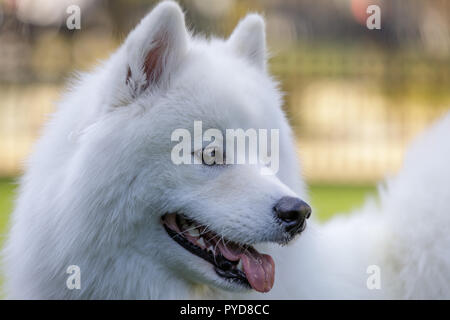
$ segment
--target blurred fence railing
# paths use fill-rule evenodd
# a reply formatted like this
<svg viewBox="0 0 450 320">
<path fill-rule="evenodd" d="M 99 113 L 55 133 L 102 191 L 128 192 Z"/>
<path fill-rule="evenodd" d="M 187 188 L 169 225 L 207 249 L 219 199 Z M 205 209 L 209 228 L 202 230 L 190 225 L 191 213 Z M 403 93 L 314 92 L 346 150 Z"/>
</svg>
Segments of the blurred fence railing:
<svg viewBox="0 0 450 320">
<path fill-rule="evenodd" d="M 282 82 L 282 86 L 286 94 L 286 110 L 296 133 L 305 176 L 311 181 L 335 183 L 373 183 L 396 172 L 400 167 L 405 150 L 412 139 L 434 121 L 450 109 L 450 60 L 448 56 L 442 57 L 431 56 L 419 51 L 403 49 L 389 50 L 370 47 L 350 46 L 346 48 L 319 45 L 299 47 L 276 56 L 272 62 L 272 70 Z"/>
<path fill-rule="evenodd" d="M 298 139 L 298 150 L 301 156 L 305 176 L 309 181 L 334 183 L 372 183 L 398 170 L 406 147 L 411 139 L 446 111 L 450 109 L 450 89 L 449 57 L 429 58 L 405 52 L 378 52 L 369 48 L 332 48 L 296 47 L 281 53 L 271 60 L 271 70 L 280 81 L 285 92 L 286 111 Z M 45 67 L 41 67 L 42 61 L 38 59 L 31 68 L 41 68 L 44 72 L 34 72 L 35 77 L 31 80 L 18 78 L 8 82 L 6 77 L 0 83 L 0 175 L 18 175 L 22 169 L 22 162 L 29 153 L 49 113 L 51 113 L 63 87 L 61 80 L 68 70 L 51 69 L 52 61 L 47 59 Z M 69 45 L 59 45 L 58 50 L 71 50 Z M 74 61 L 70 60 L 63 65 L 71 67 Z M 110 46 L 105 44 L 103 52 L 109 50 Z M 46 75 L 39 80 L 38 75 Z"/>
</svg>

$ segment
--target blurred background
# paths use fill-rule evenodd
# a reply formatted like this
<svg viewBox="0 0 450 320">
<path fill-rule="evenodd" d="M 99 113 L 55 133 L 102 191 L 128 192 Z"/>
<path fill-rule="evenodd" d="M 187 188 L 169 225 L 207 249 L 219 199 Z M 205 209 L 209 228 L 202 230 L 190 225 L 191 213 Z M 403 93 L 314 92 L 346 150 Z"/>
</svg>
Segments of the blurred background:
<svg viewBox="0 0 450 320">
<path fill-rule="evenodd" d="M 251 10 L 262 13 L 266 16 L 268 43 L 271 53 L 270 70 L 280 81 L 285 95 L 285 109 L 299 141 L 298 151 L 302 159 L 305 176 L 311 186 L 312 203 L 318 216 L 323 220 L 335 213 L 349 210 L 361 204 L 366 196 L 374 193 L 377 181 L 396 172 L 401 164 L 404 151 L 411 139 L 450 108 L 450 0 L 398 0 L 392 1 L 358 0 L 185 0 L 180 2 L 185 9 L 187 22 L 195 33 L 227 37 L 240 19 Z M 14 178 L 22 173 L 22 165 L 49 114 L 53 111 L 67 80 L 75 70 L 87 71 L 111 54 L 137 22 L 149 11 L 155 1 L 135 0 L 0 0 L 0 234 L 4 230 L 11 210 L 14 191 Z M 367 7 L 373 3 L 381 8 L 381 30 L 370 30 L 366 27 Z M 81 8 L 81 29 L 69 30 L 66 25 L 68 7 L 74 4 Z"/>
</svg>

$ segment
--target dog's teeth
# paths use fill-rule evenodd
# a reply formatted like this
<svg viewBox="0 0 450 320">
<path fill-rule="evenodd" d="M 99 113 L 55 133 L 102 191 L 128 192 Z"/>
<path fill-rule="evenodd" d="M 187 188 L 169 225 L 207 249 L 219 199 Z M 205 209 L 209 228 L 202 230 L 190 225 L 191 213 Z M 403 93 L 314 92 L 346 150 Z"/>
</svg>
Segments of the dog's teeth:
<svg viewBox="0 0 450 320">
<path fill-rule="evenodd" d="M 242 272 L 242 260 L 239 260 L 238 264 L 237 265 L 237 269 L 241 270 Z"/>
<path fill-rule="evenodd" d="M 199 237 L 200 235 L 199 231 L 195 228 L 196 229 L 192 229 L 188 231 L 189 235 L 190 235 L 194 237 Z"/>
<path fill-rule="evenodd" d="M 197 241 L 197 242 L 201 247 L 205 247 L 205 243 L 203 239 L 204 238 L 199 238 Z"/>
</svg>

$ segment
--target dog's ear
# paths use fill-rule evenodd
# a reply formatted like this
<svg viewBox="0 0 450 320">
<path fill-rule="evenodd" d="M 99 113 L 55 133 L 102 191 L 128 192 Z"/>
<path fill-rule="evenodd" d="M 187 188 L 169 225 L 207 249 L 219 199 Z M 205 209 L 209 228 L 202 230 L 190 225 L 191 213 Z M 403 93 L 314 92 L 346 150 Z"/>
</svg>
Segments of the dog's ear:
<svg viewBox="0 0 450 320">
<path fill-rule="evenodd" d="M 261 69 L 265 70 L 267 57 L 266 50 L 265 27 L 264 19 L 258 14 L 249 14 L 243 19 L 242 19 L 231 35 L 228 41 L 233 50 Z"/>
<path fill-rule="evenodd" d="M 127 72 L 123 80 L 132 91 L 135 96 L 148 89 L 151 90 L 157 87 L 164 87 L 168 82 L 171 73 L 179 64 L 183 56 L 187 52 L 188 35 L 185 24 L 184 15 L 180 7 L 175 2 L 169 1 L 164 1 L 156 6 L 139 24 L 129 35 L 125 43 L 125 47 L 128 67 Z"/>
</svg>

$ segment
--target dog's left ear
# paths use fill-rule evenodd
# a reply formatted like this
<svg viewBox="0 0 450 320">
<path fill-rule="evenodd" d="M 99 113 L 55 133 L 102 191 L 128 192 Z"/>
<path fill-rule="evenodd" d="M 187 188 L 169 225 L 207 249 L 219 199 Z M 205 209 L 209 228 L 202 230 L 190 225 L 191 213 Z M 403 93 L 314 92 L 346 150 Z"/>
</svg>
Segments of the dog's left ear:
<svg viewBox="0 0 450 320">
<path fill-rule="evenodd" d="M 264 18 L 258 14 L 250 14 L 243 18 L 239 23 L 227 41 L 234 51 L 261 69 L 265 70 L 267 57 L 266 49 L 265 28 Z"/>
<path fill-rule="evenodd" d="M 187 51 L 188 41 L 188 34 L 185 25 L 184 15 L 179 5 L 171 1 L 164 1 L 157 5 L 140 23 L 129 35 L 125 43 L 128 68 L 126 76 L 123 80 L 132 91 L 134 96 L 146 90 L 150 90 L 163 87 L 168 83 L 171 72 L 176 68 Z"/>
</svg>

